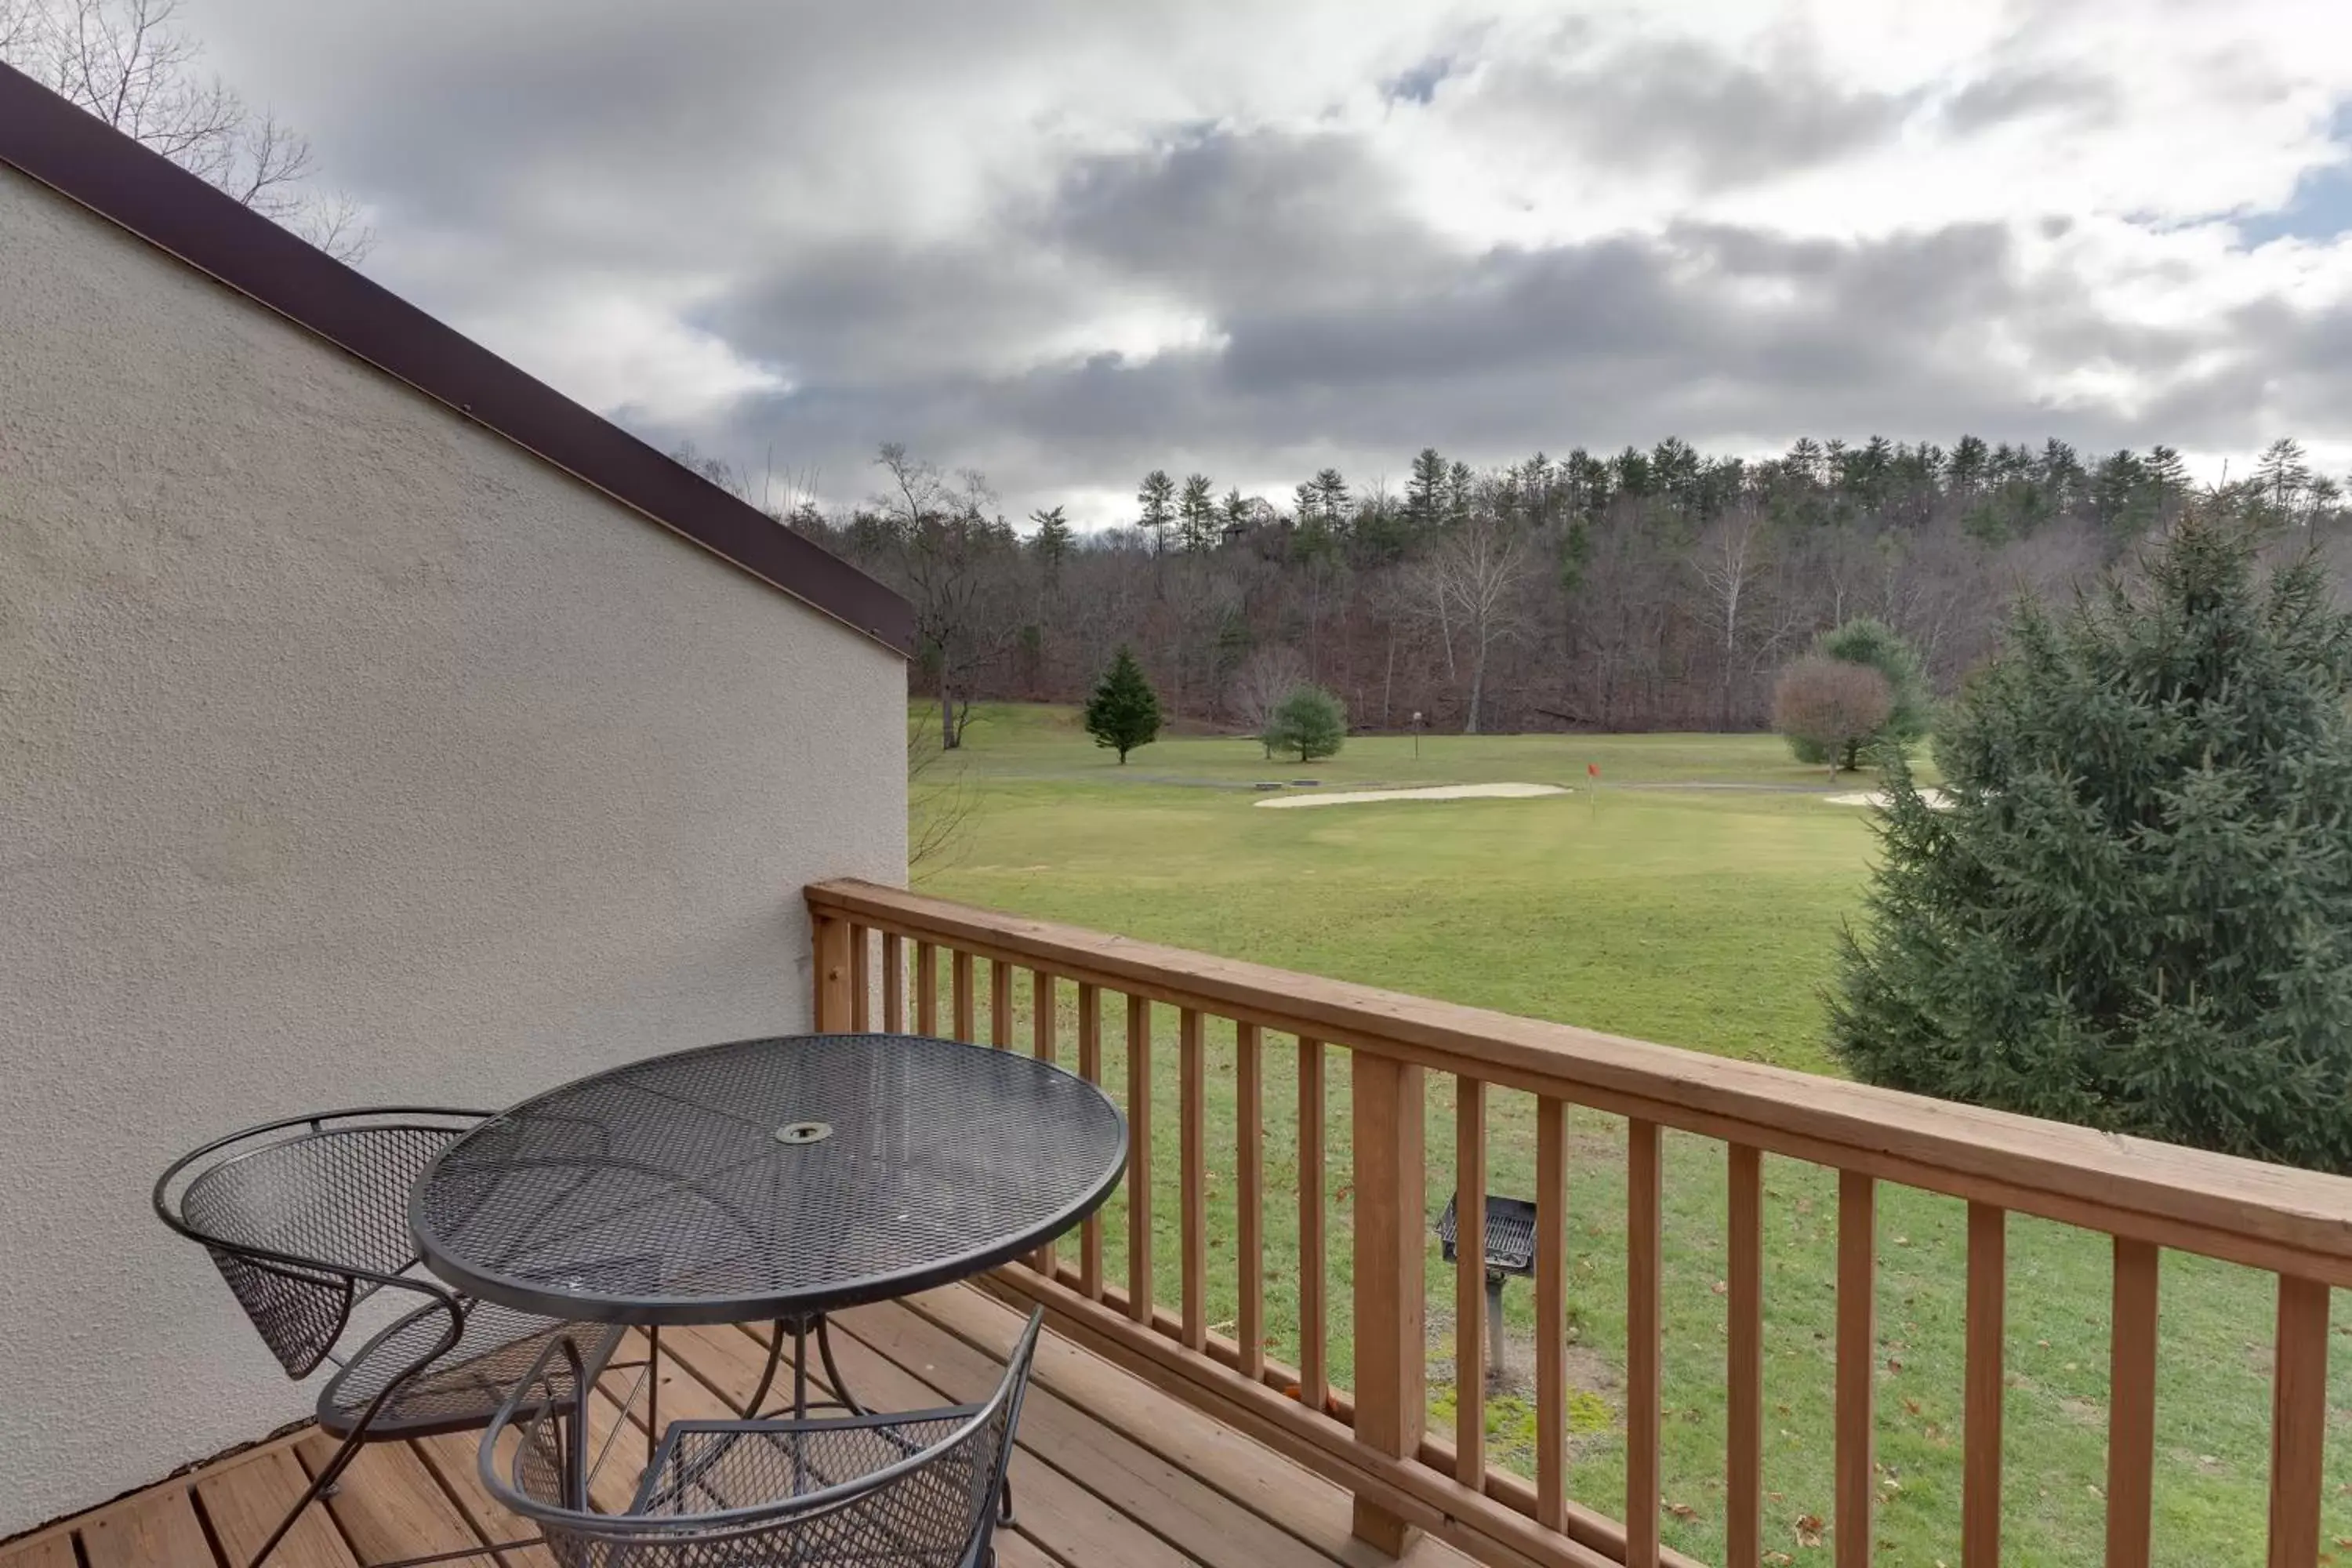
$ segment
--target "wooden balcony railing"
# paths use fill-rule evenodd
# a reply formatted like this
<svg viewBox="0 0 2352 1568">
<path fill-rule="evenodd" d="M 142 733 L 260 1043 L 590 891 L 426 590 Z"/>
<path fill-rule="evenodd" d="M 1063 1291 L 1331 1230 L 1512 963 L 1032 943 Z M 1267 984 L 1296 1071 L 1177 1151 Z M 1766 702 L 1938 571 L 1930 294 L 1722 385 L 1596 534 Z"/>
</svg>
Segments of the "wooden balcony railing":
<svg viewBox="0 0 2352 1568">
<path fill-rule="evenodd" d="M 1100 1217 L 1084 1226 L 1074 1260 L 1047 1250 L 990 1281 L 999 1292 L 1044 1303 L 1058 1331 L 1352 1489 L 1358 1536 L 1395 1553 L 1416 1526 L 1496 1564 L 1682 1563 L 1659 1542 L 1663 1130 L 1677 1130 L 1727 1144 L 1725 1561 L 1753 1565 L 1764 1555 L 1764 1152 L 1836 1171 L 1832 1563 L 1860 1568 L 1873 1558 L 1877 1197 L 1882 1182 L 1951 1195 L 1968 1204 L 1960 1564 L 1991 1568 L 2000 1561 L 2007 1215 L 2029 1214 L 2113 1237 L 2112 1379 L 2105 1506 L 2107 1568 L 2144 1568 L 2150 1553 L 2159 1248 L 2200 1254 L 2277 1276 L 2267 1561 L 2271 1568 L 2310 1568 L 2318 1562 L 2331 1286 L 2352 1286 L 2352 1182 L 1979 1110 L 982 910 L 866 883 L 812 885 L 818 1026 L 937 1029 L 939 952 L 950 954 L 952 1033 L 975 1040 L 974 965 L 989 964 L 989 1041 L 1012 1046 L 1018 970 L 1028 974 L 1033 1051 L 1055 1055 L 1062 985 L 1076 986 L 1076 1070 L 1100 1082 L 1106 992 L 1122 995 L 1131 1142 L 1123 1279 L 1109 1273 Z M 1452 1436 L 1425 1433 L 1425 1082 L 1431 1072 L 1453 1077 L 1459 1191 L 1484 1190 L 1490 1088 L 1536 1096 L 1536 1451 L 1533 1481 L 1488 1465 L 1484 1447 L 1479 1205 L 1465 1204 L 1456 1300 L 1457 1409 Z M 1620 1520 L 1578 1508 L 1567 1499 L 1566 1182 L 1571 1107 L 1623 1118 L 1626 1125 L 1625 1489 Z M 1297 1366 L 1274 1359 L 1265 1299 L 1264 1126 L 1268 1031 L 1297 1038 L 1298 1211 Z M 1231 1338 L 1207 1321 L 1204 1019 L 1234 1026 L 1238 1300 Z M 1325 1064 L 1332 1048 L 1346 1051 L 1353 1148 L 1352 1392 L 1329 1386 L 1331 1301 L 1326 1293 Z M 1151 1169 L 1163 1107 L 1154 1105 L 1152 1009 L 1177 1010 L 1181 1295 L 1172 1310 L 1155 1300 Z"/>
</svg>

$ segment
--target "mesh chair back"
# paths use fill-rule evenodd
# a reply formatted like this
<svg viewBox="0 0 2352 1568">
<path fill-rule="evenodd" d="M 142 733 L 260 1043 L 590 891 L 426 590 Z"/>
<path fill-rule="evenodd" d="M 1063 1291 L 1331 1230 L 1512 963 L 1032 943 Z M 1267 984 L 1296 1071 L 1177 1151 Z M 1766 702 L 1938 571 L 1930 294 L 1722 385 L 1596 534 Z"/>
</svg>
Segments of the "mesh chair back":
<svg viewBox="0 0 2352 1568">
<path fill-rule="evenodd" d="M 405 1217 L 408 1190 L 431 1160 L 467 1128 L 402 1121 L 341 1126 L 325 1117 L 230 1141 L 181 1190 L 177 1216 L 165 1207 L 163 1184 L 157 1199 L 166 1219 L 201 1241 L 257 1331 L 290 1377 L 302 1377 L 316 1368 L 341 1334 L 353 1305 L 375 1288 L 363 1275 L 399 1275 L 416 1260 Z"/>
<path fill-rule="evenodd" d="M 562 1363 L 549 1355 L 486 1435 L 482 1449 L 485 1478 L 502 1502 L 538 1523 L 562 1568 L 760 1568 L 778 1564 L 950 1568 L 982 1560 L 989 1546 L 1043 1312 L 1033 1315 L 995 1393 L 984 1403 L 907 1415 L 800 1421 L 677 1422 L 671 1426 L 626 1514 L 603 1515 L 572 1507 L 562 1405 Z M 509 1414 L 521 1428 L 502 1477 L 494 1459 Z"/>
</svg>

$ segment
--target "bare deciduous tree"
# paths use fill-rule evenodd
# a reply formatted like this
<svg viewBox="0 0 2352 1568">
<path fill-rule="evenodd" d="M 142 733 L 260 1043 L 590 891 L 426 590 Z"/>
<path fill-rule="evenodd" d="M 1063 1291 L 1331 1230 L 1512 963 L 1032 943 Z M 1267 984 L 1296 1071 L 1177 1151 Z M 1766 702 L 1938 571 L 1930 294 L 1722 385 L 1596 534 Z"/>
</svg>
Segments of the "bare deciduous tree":
<svg viewBox="0 0 2352 1568">
<path fill-rule="evenodd" d="M 70 101 L 341 260 L 357 262 L 373 244 L 358 206 L 346 195 L 310 189 L 314 158 L 308 138 L 266 110 L 256 111 L 218 78 L 200 71 L 203 45 L 175 24 L 179 0 L 0 0 L 0 60 L 24 71 Z"/>
<path fill-rule="evenodd" d="M 966 470 L 950 480 L 933 465 L 911 457 L 904 446 L 894 442 L 880 447 L 876 462 L 890 476 L 889 488 L 873 501 L 887 525 L 897 574 L 914 607 L 917 637 L 936 681 L 941 748 L 950 752 L 960 748 L 980 681 L 1004 656 L 1018 637 L 1017 542 L 1009 527 L 988 513 L 994 498 L 979 474 Z"/>
<path fill-rule="evenodd" d="M 947 727 L 938 722 L 936 714 L 927 710 L 914 715 L 909 722 L 908 752 L 908 877 L 953 864 L 969 847 L 971 825 L 978 802 L 962 759 L 950 754 L 941 742 Z"/>
<path fill-rule="evenodd" d="M 1752 507 L 1733 507 L 1712 522 L 1700 538 L 1691 563 L 1703 591 L 1702 608 L 1720 657 L 1718 725 L 1727 729 L 1732 727 L 1735 698 L 1734 685 L 1740 672 L 1744 610 L 1752 612 L 1749 587 L 1763 568 L 1765 529 L 1761 514 Z"/>
<path fill-rule="evenodd" d="M 1309 679 L 1306 660 L 1296 649 L 1280 644 L 1258 648 L 1244 662 L 1232 685 L 1227 703 L 1233 717 L 1255 733 L 1262 732 L 1270 715 L 1285 697 Z"/>
<path fill-rule="evenodd" d="M 1811 654 L 1787 667 L 1779 677 L 1774 698 L 1774 727 L 1780 734 L 1827 754 L 1832 778 L 1861 740 L 1877 732 L 1887 721 L 1893 708 L 1893 689 L 1884 675 L 1867 667 Z"/>
<path fill-rule="evenodd" d="M 1423 581 L 1432 613 L 1440 623 L 1451 658 L 1453 638 L 1461 636 L 1470 670 L 1465 733 L 1479 733 L 1489 660 L 1495 647 L 1517 635 L 1521 622 L 1519 591 L 1527 574 L 1526 540 L 1519 532 L 1483 520 L 1475 520 L 1451 531 L 1425 564 Z"/>
<path fill-rule="evenodd" d="M 18 51 L 29 44 L 35 15 L 30 0 L 0 0 L 0 61 L 12 61 L 19 58 Z"/>
</svg>

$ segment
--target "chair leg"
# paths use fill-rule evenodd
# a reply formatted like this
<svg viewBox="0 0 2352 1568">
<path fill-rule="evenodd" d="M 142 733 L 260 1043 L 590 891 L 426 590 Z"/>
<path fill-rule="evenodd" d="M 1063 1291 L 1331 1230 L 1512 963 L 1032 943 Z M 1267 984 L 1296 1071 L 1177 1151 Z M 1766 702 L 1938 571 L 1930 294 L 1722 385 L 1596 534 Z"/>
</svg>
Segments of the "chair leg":
<svg viewBox="0 0 2352 1568">
<path fill-rule="evenodd" d="M 307 1508 L 328 1494 L 366 1438 L 365 1425 L 354 1428 L 340 1445 L 327 1465 L 323 1467 L 247 1564 L 247 1568 L 259 1568 L 278 1547 Z"/>
<path fill-rule="evenodd" d="M 653 1324 L 646 1331 L 649 1345 L 648 1369 L 646 1379 L 647 1399 L 646 1427 L 646 1464 L 649 1468 L 655 1459 L 661 1439 L 662 1429 L 658 1415 L 658 1391 L 660 1354 L 660 1327 Z M 586 1391 L 583 1387 L 580 1392 L 584 1409 Z"/>
</svg>

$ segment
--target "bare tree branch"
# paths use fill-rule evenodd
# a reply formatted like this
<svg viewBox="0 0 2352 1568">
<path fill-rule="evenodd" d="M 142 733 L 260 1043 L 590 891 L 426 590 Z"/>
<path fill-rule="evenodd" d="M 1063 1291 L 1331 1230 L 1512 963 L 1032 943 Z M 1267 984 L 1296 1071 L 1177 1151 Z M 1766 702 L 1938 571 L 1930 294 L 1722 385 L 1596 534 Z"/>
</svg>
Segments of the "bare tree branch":
<svg viewBox="0 0 2352 1568">
<path fill-rule="evenodd" d="M 971 822 L 979 802 L 962 759 L 951 754 L 941 742 L 945 728 L 935 710 L 927 709 L 911 719 L 908 738 L 908 864 L 909 877 L 954 864 L 970 847 Z"/>
<path fill-rule="evenodd" d="M 203 45 L 175 25 L 179 0 L 0 0 L 0 60 L 24 70 L 70 101 L 343 261 L 362 259 L 373 242 L 356 203 L 341 194 L 318 195 L 304 188 L 314 169 L 309 139 L 266 110 L 256 114 L 217 77 L 199 73 Z"/>
</svg>

